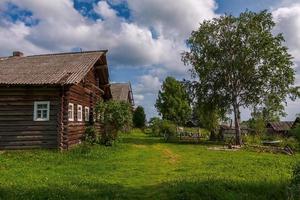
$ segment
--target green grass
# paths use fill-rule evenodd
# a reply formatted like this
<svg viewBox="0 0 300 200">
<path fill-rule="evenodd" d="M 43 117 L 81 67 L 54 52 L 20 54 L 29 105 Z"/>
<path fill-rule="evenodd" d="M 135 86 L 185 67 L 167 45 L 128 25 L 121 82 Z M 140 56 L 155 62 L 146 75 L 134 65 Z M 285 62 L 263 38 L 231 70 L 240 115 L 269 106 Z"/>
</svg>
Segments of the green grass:
<svg viewBox="0 0 300 200">
<path fill-rule="evenodd" d="M 124 136 L 119 143 L 112 147 L 94 146 L 89 150 L 84 147 L 76 148 L 70 151 L 61 153 L 56 151 L 43 150 L 29 151 L 10 151 L 0 154 L 0 199 L 127 199 L 252 199 L 285 199 L 286 189 L 291 177 L 291 170 L 296 161 L 300 161 L 300 156 L 290 156 L 275 154 L 250 152 L 245 150 L 234 152 L 208 150 L 209 144 L 165 144 L 161 139 L 147 136 L 136 130 L 133 134 Z"/>
</svg>

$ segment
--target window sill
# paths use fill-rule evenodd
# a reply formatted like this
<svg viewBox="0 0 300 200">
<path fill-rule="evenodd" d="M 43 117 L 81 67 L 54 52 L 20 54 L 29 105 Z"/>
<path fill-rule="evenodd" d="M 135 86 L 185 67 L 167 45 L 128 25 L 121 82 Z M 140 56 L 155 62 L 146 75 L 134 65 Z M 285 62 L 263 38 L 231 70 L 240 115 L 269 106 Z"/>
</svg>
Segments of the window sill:
<svg viewBox="0 0 300 200">
<path fill-rule="evenodd" d="M 34 119 L 34 121 L 39 122 L 51 121 L 48 119 Z"/>
</svg>

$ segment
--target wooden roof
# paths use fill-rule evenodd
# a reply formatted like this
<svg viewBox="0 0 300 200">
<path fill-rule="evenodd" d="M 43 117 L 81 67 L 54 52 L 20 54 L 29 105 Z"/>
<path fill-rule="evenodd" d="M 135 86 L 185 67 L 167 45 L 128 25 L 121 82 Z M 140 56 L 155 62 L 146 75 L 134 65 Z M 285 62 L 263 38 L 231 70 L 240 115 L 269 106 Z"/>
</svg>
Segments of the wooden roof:
<svg viewBox="0 0 300 200">
<path fill-rule="evenodd" d="M 112 95 L 112 98 L 115 100 L 124 101 L 128 102 L 129 101 L 132 105 L 133 103 L 132 91 L 130 83 L 112 83 L 110 87 Z"/>
<path fill-rule="evenodd" d="M 107 69 L 106 63 L 102 63 L 101 58 L 106 62 L 105 53 L 108 51 L 104 50 L 99 51 L 93 51 L 79 52 L 63 53 L 53 54 L 37 55 L 20 57 L 18 56 L 4 57 L 0 58 L 0 85 L 58 85 L 75 84 L 80 82 L 90 70 L 97 62 L 101 62 L 99 65 L 105 65 Z M 105 75 L 108 82 L 108 69 L 104 70 Z"/>
<path fill-rule="evenodd" d="M 290 130 L 293 125 L 294 122 L 292 121 L 281 121 L 279 122 L 270 122 L 268 123 L 269 127 L 271 127 L 276 131 L 286 131 Z"/>
</svg>

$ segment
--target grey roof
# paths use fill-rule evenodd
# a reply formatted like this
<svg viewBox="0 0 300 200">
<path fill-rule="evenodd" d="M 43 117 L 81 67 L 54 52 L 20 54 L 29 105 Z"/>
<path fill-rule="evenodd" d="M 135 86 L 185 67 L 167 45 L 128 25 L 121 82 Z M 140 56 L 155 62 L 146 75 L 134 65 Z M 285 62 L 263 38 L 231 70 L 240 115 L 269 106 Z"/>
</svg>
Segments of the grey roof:
<svg viewBox="0 0 300 200">
<path fill-rule="evenodd" d="M 269 122 L 268 124 L 276 131 L 286 131 L 290 130 L 293 125 L 294 121 L 282 121 L 278 122 Z"/>
<path fill-rule="evenodd" d="M 112 83 L 110 87 L 112 95 L 112 98 L 115 100 L 124 101 L 132 103 L 133 99 L 130 99 L 132 93 L 130 83 Z"/>
<path fill-rule="evenodd" d="M 78 52 L 66 53 L 50 54 L 29 56 L 19 57 L 8 57 L 0 58 L 0 85 L 46 85 L 44 84 L 59 85 L 72 84 L 79 83 L 94 65 L 107 51 L 105 49 L 100 51 L 94 51 Z"/>
</svg>

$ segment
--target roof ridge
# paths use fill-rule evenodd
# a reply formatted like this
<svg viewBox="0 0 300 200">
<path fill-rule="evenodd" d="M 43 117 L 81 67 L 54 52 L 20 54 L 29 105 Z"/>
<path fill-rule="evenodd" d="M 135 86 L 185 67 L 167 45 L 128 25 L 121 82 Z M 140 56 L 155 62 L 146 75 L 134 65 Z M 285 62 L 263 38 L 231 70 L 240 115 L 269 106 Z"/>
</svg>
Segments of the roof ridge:
<svg viewBox="0 0 300 200">
<path fill-rule="evenodd" d="M 104 53 L 108 52 L 108 50 L 92 50 L 90 51 L 73 52 L 67 52 L 57 53 L 41 54 L 35 55 L 23 56 L 26 57 L 32 57 L 45 56 L 60 55 L 64 55 L 75 54 L 79 54 L 92 53 L 103 52 L 101 53 L 105 52 Z"/>
</svg>

